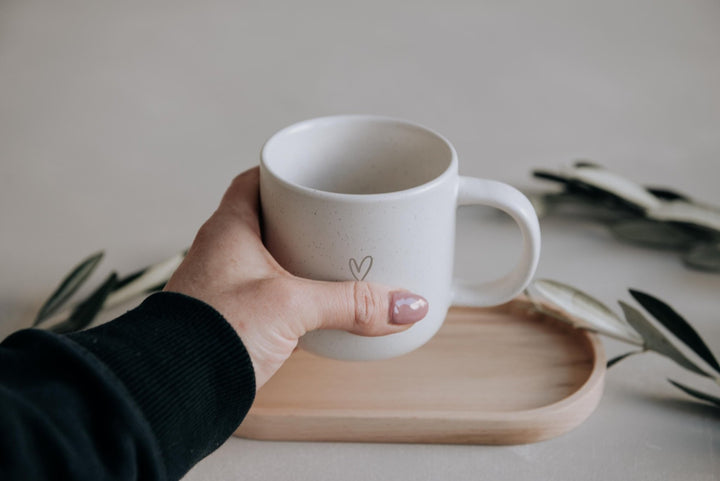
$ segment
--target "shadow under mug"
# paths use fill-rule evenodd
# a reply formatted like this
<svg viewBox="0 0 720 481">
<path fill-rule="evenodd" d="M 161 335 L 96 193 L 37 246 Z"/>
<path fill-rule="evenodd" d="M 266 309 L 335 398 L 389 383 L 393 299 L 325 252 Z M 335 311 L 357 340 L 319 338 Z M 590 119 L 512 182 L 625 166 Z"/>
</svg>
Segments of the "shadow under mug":
<svg viewBox="0 0 720 481">
<path fill-rule="evenodd" d="M 525 196 L 512 187 L 496 181 L 459 176 L 457 154 L 450 142 L 436 132 L 406 121 L 372 115 L 342 115 L 313 119 L 294 124 L 274 134 L 266 143 L 261 151 L 260 190 L 265 244 L 276 260 L 292 274 L 310 279 L 335 281 L 362 280 L 407 289 L 428 299 L 429 310 L 425 318 L 404 332 L 378 337 L 365 337 L 338 330 L 318 330 L 307 333 L 300 340 L 300 347 L 322 356 L 345 360 L 373 360 L 394 357 L 410 352 L 426 343 L 441 327 L 450 305 L 488 306 L 506 302 L 522 291 L 529 283 L 537 266 L 540 250 L 540 231 L 535 211 Z M 453 279 L 456 210 L 459 205 L 481 204 L 504 210 L 519 226 L 523 238 L 521 255 L 515 266 L 505 277 L 482 283 Z"/>
</svg>

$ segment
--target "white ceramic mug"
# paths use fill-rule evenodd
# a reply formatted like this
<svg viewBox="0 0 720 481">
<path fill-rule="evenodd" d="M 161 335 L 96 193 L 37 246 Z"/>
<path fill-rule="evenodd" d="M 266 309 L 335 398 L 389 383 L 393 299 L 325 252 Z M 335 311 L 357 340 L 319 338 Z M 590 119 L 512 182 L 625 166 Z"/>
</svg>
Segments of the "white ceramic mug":
<svg viewBox="0 0 720 481">
<path fill-rule="evenodd" d="M 361 280 L 405 288 L 426 298 L 429 304 L 427 316 L 404 332 L 378 337 L 365 337 L 337 330 L 319 330 L 308 333 L 300 339 L 300 347 L 320 355 L 343 360 L 376 360 L 402 355 L 423 345 L 439 330 L 451 304 L 485 306 L 503 303 L 520 293 L 530 281 L 538 263 L 540 248 L 540 230 L 535 212 L 527 198 L 514 188 L 496 181 L 459 176 L 456 150 L 444 137 L 426 128 L 401 120 L 369 115 L 341 115 L 307 120 L 281 130 L 267 141 L 261 152 L 260 190 L 265 242 L 270 252 L 282 266 L 295 275 L 320 280 Z M 484 204 L 503 210 L 518 223 L 523 237 L 522 253 L 516 266 L 505 276 L 492 282 L 480 283 L 453 280 L 455 225 L 457 205 Z"/>
</svg>

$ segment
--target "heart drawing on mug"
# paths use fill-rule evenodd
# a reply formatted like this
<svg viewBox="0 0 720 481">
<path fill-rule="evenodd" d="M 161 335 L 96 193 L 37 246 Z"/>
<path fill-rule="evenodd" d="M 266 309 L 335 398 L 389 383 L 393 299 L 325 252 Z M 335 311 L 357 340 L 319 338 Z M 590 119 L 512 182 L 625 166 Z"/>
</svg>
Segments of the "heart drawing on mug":
<svg viewBox="0 0 720 481">
<path fill-rule="evenodd" d="M 373 257 L 368 255 L 361 260 L 359 265 L 355 258 L 349 258 L 349 265 L 351 273 L 354 278 L 359 281 L 363 281 L 368 274 L 373 264 Z"/>
</svg>

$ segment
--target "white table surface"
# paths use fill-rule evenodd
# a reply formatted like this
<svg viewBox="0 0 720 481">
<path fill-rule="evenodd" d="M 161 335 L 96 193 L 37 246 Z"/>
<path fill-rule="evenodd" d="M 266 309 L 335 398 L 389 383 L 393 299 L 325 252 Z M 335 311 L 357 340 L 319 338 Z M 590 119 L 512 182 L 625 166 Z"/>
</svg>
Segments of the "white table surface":
<svg viewBox="0 0 720 481">
<path fill-rule="evenodd" d="M 74 263 L 94 251 L 105 248 L 106 257 L 94 281 L 113 268 L 126 273 L 186 247 L 235 174 L 257 163 L 260 145 L 274 131 L 296 120 L 333 113 L 375 113 L 407 118 L 440 130 L 457 145 L 463 174 L 494 178 L 521 187 L 544 188 L 528 174 L 535 167 L 553 168 L 576 158 L 590 158 L 642 183 L 671 186 L 710 203 L 720 204 L 720 3 L 716 0 L 543 1 L 301 1 L 131 1 L 121 2 L 2 0 L 0 6 L 0 335 L 27 324 L 34 311 Z M 629 359 L 608 372 L 605 394 L 594 414 L 577 429 L 555 440 L 515 447 L 261 442 L 233 438 L 192 470 L 186 480 L 254 479 L 258 480 L 603 479 L 720 480 L 720 417 L 716 409 L 693 402 L 666 382 L 667 376 L 713 390 L 659 356 L 649 354 Z M 675 255 L 620 244 L 596 224 L 550 217 L 542 222 L 544 247 L 538 275 L 572 283 L 608 303 L 628 298 L 627 287 L 639 287 L 668 301 L 697 327 L 711 347 L 720 355 L 720 276 L 686 270 Z M 456 265 L 460 274 L 491 276 L 505 271 L 519 248 L 514 226 L 486 211 L 461 211 Z M 618 343 L 605 342 L 609 355 L 623 351 Z"/>
</svg>

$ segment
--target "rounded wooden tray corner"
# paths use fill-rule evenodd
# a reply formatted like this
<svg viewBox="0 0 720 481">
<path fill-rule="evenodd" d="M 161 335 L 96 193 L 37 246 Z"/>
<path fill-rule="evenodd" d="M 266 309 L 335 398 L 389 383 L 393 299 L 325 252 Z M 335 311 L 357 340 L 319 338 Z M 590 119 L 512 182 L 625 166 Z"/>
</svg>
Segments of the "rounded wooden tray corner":
<svg viewBox="0 0 720 481">
<path fill-rule="evenodd" d="M 561 435 L 582 423 L 595 409 L 601 397 L 604 383 L 605 359 L 602 345 L 596 336 L 534 311 L 526 300 L 520 298 L 506 304 L 491 308 L 452 307 L 441 330 L 422 348 L 399 358 L 370 362 L 348 362 L 326 359 L 298 350 L 257 394 L 255 403 L 235 435 L 251 439 L 282 440 L 420 443 L 519 444 L 540 441 Z"/>
</svg>

